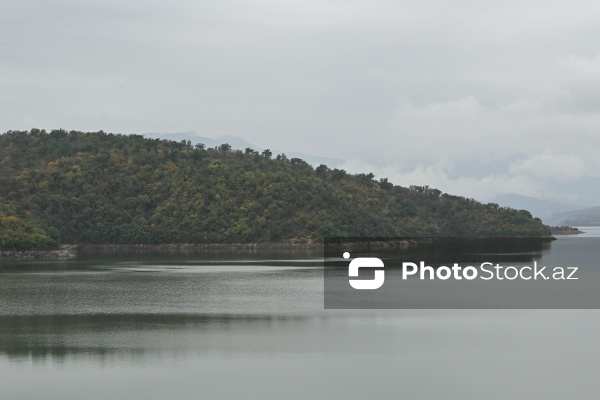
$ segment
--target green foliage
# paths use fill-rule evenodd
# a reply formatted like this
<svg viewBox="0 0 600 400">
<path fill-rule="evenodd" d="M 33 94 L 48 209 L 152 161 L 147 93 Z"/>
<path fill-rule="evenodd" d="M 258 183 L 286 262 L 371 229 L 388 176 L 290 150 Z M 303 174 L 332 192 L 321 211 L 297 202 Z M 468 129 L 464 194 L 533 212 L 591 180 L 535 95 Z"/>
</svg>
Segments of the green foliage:
<svg viewBox="0 0 600 400">
<path fill-rule="evenodd" d="M 0 250 L 18 250 L 41 249 L 48 249 L 56 246 L 57 242 L 46 234 L 46 232 L 31 222 L 27 223 L 15 216 L 9 216 L 0 210 Z"/>
<path fill-rule="evenodd" d="M 271 151 L 233 150 L 227 143 L 212 149 L 190 143 L 145 138 L 139 135 L 121 135 L 57 130 L 50 132 L 33 130 L 29 132 L 10 131 L 0 136 L 0 194 L 19 217 L 40 222 L 41 228 L 67 243 L 195 243 L 282 241 L 315 241 L 327 236 L 427 236 L 436 235 L 539 236 L 550 235 L 547 227 L 526 212 L 479 203 L 471 199 L 448 195 L 426 186 L 406 188 L 393 185 L 385 179 L 375 181 L 373 174 L 352 175 L 343 170 L 319 166 L 316 170 L 299 158 L 289 159 L 283 154 L 273 159 Z"/>
</svg>

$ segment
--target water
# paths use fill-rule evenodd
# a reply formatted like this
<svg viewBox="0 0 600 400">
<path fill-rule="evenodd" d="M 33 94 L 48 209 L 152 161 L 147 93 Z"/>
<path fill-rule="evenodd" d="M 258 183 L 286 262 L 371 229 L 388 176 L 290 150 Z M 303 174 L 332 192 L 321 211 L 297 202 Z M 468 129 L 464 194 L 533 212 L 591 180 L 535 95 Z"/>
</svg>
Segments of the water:
<svg viewBox="0 0 600 400">
<path fill-rule="evenodd" d="M 319 253 L 300 252 L 265 254 L 253 253 L 84 255 L 72 261 L 0 263 L 0 399 L 159 399 L 266 398 L 289 399 L 323 398 L 514 399 L 597 399 L 600 387 L 599 311 L 589 310 L 324 310 L 322 271 Z M 576 237 L 560 238 L 560 246 L 552 245 L 538 257 L 557 257 L 559 249 L 584 243 Z"/>
</svg>

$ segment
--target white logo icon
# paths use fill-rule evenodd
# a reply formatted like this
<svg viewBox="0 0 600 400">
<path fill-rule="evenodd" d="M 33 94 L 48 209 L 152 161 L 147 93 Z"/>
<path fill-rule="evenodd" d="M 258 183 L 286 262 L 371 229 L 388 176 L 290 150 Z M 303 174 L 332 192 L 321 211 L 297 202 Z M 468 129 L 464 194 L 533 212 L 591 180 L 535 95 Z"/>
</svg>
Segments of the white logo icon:
<svg viewBox="0 0 600 400">
<path fill-rule="evenodd" d="M 349 263 L 349 277 L 358 277 L 359 273 L 359 268 L 383 268 L 384 264 L 382 260 L 378 258 L 356 258 Z M 350 279 L 349 282 L 353 288 L 362 290 L 367 289 L 378 289 L 384 284 L 384 271 L 380 269 L 374 271 L 375 275 L 373 280 L 360 280 Z M 342 255 L 346 259 L 350 258 L 350 254 L 346 252 Z"/>
</svg>

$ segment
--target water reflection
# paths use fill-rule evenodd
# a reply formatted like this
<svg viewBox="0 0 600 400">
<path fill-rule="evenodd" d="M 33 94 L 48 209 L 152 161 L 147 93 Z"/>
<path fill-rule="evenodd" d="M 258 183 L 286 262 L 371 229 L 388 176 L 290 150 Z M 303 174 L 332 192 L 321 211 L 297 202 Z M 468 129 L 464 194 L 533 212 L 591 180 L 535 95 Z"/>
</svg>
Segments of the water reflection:
<svg viewBox="0 0 600 400">
<path fill-rule="evenodd" d="M 599 391 L 598 371 L 600 319 L 597 310 L 580 311 L 484 310 L 323 310 L 323 275 L 318 254 L 257 255 L 199 254 L 159 256 L 145 254 L 89 255 L 65 262 L 42 261 L 0 265 L 0 398 L 78 399 L 251 398 L 304 399 L 308 398 L 449 399 L 596 399 Z M 541 258 L 546 263 L 584 262 L 598 266 L 598 242 L 568 238 L 534 250 L 501 249 L 508 260 Z M 438 251 L 438 261 L 443 263 L 447 253 Z M 474 250 L 469 257 L 479 257 Z"/>
<path fill-rule="evenodd" d="M 212 349 L 219 334 L 233 331 L 249 333 L 259 330 L 265 333 L 273 330 L 276 325 L 304 320 L 299 316 L 264 315 L 200 314 L 196 315 L 184 314 L 82 314 L 78 315 L 36 315 L 0 316 L 0 355 L 5 355 L 12 359 L 29 359 L 40 361 L 47 359 L 58 361 L 73 356 L 97 357 L 102 359 L 117 354 L 121 357 L 128 355 L 143 356 L 146 352 L 154 353 L 163 351 L 180 352 L 197 352 Z"/>
</svg>

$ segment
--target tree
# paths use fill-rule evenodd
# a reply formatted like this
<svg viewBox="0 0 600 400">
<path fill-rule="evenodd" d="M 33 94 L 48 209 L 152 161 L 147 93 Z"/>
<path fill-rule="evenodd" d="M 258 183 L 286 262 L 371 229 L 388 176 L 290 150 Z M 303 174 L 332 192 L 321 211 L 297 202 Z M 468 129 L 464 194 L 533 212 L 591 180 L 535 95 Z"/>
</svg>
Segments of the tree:
<svg viewBox="0 0 600 400">
<path fill-rule="evenodd" d="M 300 158 L 297 158 L 295 157 L 290 159 L 290 163 L 295 165 L 300 164 L 308 164 L 305 161 Z"/>
<path fill-rule="evenodd" d="M 387 178 L 382 178 L 379 180 L 379 184 L 382 189 L 387 190 L 393 188 L 393 184 L 387 180 L 389 179 Z"/>
<path fill-rule="evenodd" d="M 270 149 L 267 149 L 263 150 L 262 154 L 265 158 L 270 159 L 272 155 L 272 151 Z"/>
<path fill-rule="evenodd" d="M 315 170 L 315 172 L 319 175 L 323 175 L 329 171 L 329 168 L 324 164 L 320 164 Z"/>
<path fill-rule="evenodd" d="M 276 160 L 279 161 L 288 161 L 288 159 L 285 153 L 283 153 L 278 155 L 277 154 Z"/>
<path fill-rule="evenodd" d="M 225 144 L 221 144 L 218 148 L 219 151 L 223 153 L 230 152 L 231 150 L 231 145 L 227 143 L 223 143 Z"/>
</svg>

